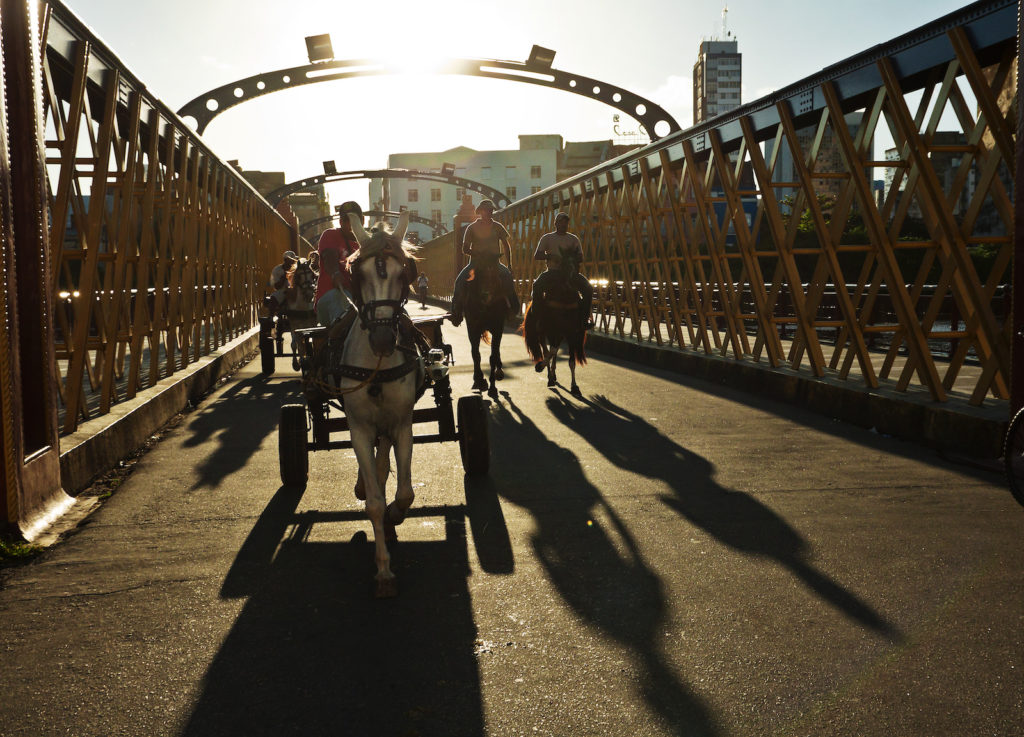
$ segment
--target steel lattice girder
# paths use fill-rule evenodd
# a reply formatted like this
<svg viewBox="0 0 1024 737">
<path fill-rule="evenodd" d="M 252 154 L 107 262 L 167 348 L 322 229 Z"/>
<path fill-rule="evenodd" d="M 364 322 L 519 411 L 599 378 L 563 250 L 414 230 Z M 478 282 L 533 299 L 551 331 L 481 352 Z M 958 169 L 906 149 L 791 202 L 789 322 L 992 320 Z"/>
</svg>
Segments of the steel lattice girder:
<svg viewBox="0 0 1024 737">
<path fill-rule="evenodd" d="M 357 170 L 316 175 L 286 184 L 268 193 L 266 199 L 275 206 L 286 197 L 297 192 L 331 182 L 357 179 L 390 178 L 404 178 L 412 180 L 423 180 L 444 183 L 470 190 L 491 198 L 496 204 L 512 202 L 508 196 L 496 189 L 482 183 L 462 177 L 451 176 L 437 172 L 424 171 L 412 169 L 383 169 L 379 170 Z"/>
</svg>

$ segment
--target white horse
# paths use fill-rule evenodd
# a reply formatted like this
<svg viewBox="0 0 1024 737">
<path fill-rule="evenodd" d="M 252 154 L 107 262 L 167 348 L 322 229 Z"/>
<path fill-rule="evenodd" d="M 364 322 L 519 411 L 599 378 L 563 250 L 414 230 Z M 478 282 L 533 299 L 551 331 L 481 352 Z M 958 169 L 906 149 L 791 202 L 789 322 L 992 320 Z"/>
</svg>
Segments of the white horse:
<svg viewBox="0 0 1024 737">
<path fill-rule="evenodd" d="M 401 524 L 414 499 L 411 475 L 413 443 L 412 414 L 422 376 L 422 365 L 410 343 L 399 339 L 410 285 L 417 273 L 413 259 L 402 243 L 409 221 L 408 212 L 404 210 L 394 233 L 388 233 L 382 228 L 368 234 L 357 217 L 349 215 L 360 249 L 347 263 L 352 277 L 352 295 L 359 317 L 344 342 L 340 367 L 332 367 L 339 378 L 338 389 L 342 394 L 353 448 L 357 457 L 360 479 L 357 485 L 357 496 L 364 493 L 366 510 L 373 527 L 377 571 L 375 596 L 393 597 L 398 593 L 386 542 L 396 539 L 395 526 Z M 385 484 L 389 469 L 389 451 L 394 447 L 398 491 L 393 503 L 386 505 Z"/>
<path fill-rule="evenodd" d="M 298 329 L 316 327 L 315 302 L 317 275 L 308 259 L 300 258 L 287 273 L 289 285 L 285 294 L 285 300 L 282 306 L 282 314 L 287 316 L 291 335 L 292 369 L 299 371 L 300 351 L 303 342 L 297 339 L 295 331 Z"/>
</svg>

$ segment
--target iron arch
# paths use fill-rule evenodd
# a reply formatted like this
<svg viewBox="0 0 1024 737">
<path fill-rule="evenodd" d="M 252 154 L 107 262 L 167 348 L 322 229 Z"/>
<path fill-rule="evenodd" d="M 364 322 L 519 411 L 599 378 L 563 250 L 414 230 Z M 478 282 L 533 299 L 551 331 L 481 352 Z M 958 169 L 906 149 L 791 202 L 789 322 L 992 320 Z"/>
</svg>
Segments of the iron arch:
<svg viewBox="0 0 1024 737">
<path fill-rule="evenodd" d="M 448 228 L 442 223 L 435 221 L 416 215 L 410 215 L 410 222 L 426 225 L 432 229 L 435 235 L 448 232 Z M 341 216 L 337 213 L 311 220 L 300 225 L 300 234 L 304 234 L 316 226 L 321 224 L 338 220 Z M 397 211 L 375 209 L 363 213 L 364 217 L 389 218 L 397 219 L 401 213 Z"/>
<path fill-rule="evenodd" d="M 609 105 L 637 120 L 653 141 L 680 130 L 680 126 L 670 114 L 657 104 L 623 88 L 588 77 L 552 68 L 549 64 L 555 52 L 549 52 L 548 57 L 525 62 L 481 59 L 448 59 L 436 65 L 435 73 L 481 77 L 539 85 L 572 93 Z M 331 60 L 267 72 L 244 78 L 211 90 L 185 104 L 177 113 L 182 118 L 193 118 L 197 123 L 197 131 L 200 135 L 217 115 L 237 105 L 263 95 L 308 84 L 365 76 L 403 73 L 402 67 L 379 60 Z M 665 132 L 658 133 L 659 125 Z"/>
<path fill-rule="evenodd" d="M 378 170 L 357 170 L 316 175 L 288 183 L 266 194 L 266 200 L 275 206 L 286 197 L 300 191 L 330 182 L 358 179 L 391 178 L 401 178 L 430 181 L 445 183 L 479 193 L 491 199 L 497 204 L 510 204 L 511 200 L 507 195 L 494 188 L 476 181 L 444 173 L 409 169 L 382 169 Z"/>
</svg>

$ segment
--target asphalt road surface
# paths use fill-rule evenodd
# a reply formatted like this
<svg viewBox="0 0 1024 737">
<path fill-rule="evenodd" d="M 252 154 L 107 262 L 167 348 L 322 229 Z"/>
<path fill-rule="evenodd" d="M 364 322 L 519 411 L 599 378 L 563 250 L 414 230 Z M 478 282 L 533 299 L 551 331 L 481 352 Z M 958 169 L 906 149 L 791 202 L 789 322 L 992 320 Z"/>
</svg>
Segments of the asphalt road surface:
<svg viewBox="0 0 1024 737">
<path fill-rule="evenodd" d="M 752 395 L 594 355 L 577 375 L 584 398 L 570 397 L 564 363 L 554 390 L 531 367 L 519 337 L 509 333 L 503 346 L 507 377 L 489 407 L 491 470 L 484 478 L 465 477 L 456 442 L 417 444 L 412 467 L 417 499 L 393 554 L 399 598 L 374 601 L 371 529 L 352 491 L 357 464 L 348 449 L 311 454 L 309 485 L 302 491 L 281 486 L 278 467 L 277 413 L 299 393 L 299 380 L 283 357 L 273 378 L 261 377 L 258 358 L 215 392 L 145 455 L 119 489 L 72 533 L 29 565 L 3 570 L 0 591 L 0 735 L 53 735 L 495 735 L 1024 735 L 1024 512 L 991 471 L 947 462 L 932 451 Z M 471 369 L 464 329 L 445 328 L 458 360 L 452 374 L 455 398 L 470 393 Z"/>
</svg>

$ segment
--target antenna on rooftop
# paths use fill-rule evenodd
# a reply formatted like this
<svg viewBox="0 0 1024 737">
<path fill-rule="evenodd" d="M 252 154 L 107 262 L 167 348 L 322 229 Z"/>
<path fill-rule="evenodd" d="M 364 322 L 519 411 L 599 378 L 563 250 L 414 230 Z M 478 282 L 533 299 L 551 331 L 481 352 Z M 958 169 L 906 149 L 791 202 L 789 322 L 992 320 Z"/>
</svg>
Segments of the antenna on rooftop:
<svg viewBox="0 0 1024 737">
<path fill-rule="evenodd" d="M 728 38 L 730 34 L 727 30 L 727 22 L 728 6 L 724 5 L 722 13 L 722 39 L 724 40 Z"/>
</svg>

